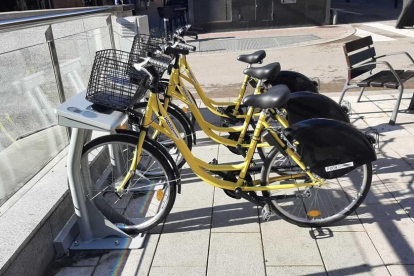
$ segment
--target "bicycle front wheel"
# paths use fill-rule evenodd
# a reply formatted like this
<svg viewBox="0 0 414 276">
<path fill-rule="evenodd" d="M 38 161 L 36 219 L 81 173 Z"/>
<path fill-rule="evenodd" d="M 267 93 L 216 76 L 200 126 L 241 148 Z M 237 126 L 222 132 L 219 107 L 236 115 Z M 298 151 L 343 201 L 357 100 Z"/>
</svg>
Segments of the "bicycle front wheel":
<svg viewBox="0 0 414 276">
<path fill-rule="evenodd" d="M 181 114 L 169 106 L 167 109 L 167 113 L 177 130 L 179 134 L 184 140 L 190 150 L 192 149 L 193 139 L 193 133 L 191 127 L 187 122 L 185 118 L 183 118 Z M 161 133 L 159 133 L 154 137 L 155 130 L 151 128 L 148 131 L 148 137 L 152 138 L 163 146 L 168 152 L 174 160 L 178 168 L 182 168 L 186 161 L 181 153 L 178 149 L 173 140 L 169 137 Z M 147 102 L 142 102 L 134 104 L 134 110 L 140 113 L 144 116 L 147 106 Z M 155 123 L 160 123 L 155 113 L 152 119 Z"/>
<path fill-rule="evenodd" d="M 173 206 L 176 195 L 176 182 L 174 169 L 162 152 L 155 143 L 144 142 L 140 159 L 132 176 L 122 192 L 117 191 L 130 170 L 139 138 L 125 135 L 106 135 L 93 140 L 84 146 L 81 162 L 81 177 L 83 182 L 85 195 L 97 208 L 102 214 L 119 228 L 127 232 L 141 232 L 153 228 L 167 216 Z"/>
<path fill-rule="evenodd" d="M 282 218 L 294 224 L 301 226 L 320 227 L 330 225 L 341 220 L 356 210 L 363 201 L 369 191 L 372 178 L 372 165 L 369 163 L 356 168 L 340 177 L 335 179 L 327 179 L 324 184 L 317 186 L 298 187 L 264 192 L 264 196 L 270 196 L 276 214 Z M 270 185 L 285 184 L 297 184 L 311 181 L 308 178 L 285 180 L 278 183 L 269 183 L 273 177 L 290 174 L 298 174 L 305 173 L 288 157 L 284 157 L 275 147 L 269 154 L 262 168 L 261 177 L 261 181 Z"/>
</svg>

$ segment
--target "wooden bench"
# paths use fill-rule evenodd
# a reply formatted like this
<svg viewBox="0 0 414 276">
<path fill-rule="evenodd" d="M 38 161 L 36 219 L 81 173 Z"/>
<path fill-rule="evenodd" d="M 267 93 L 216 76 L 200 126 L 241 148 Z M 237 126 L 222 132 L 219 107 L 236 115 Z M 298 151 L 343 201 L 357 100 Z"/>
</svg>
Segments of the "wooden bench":
<svg viewBox="0 0 414 276">
<path fill-rule="evenodd" d="M 343 48 L 345 54 L 348 67 L 348 76 L 340 97 L 339 104 L 341 103 L 347 90 L 357 88 L 361 88 L 361 90 L 357 102 L 359 102 L 366 87 L 379 87 L 399 90 L 399 93 L 389 124 L 395 124 L 404 88 L 404 82 L 405 82 L 414 76 L 414 71 L 410 70 L 406 71 L 402 70 L 395 70 L 387 61 L 379 61 L 377 60 L 388 56 L 399 55 L 406 55 L 414 66 L 414 59 L 406 52 L 391 53 L 386 55 L 376 56 L 376 52 L 373 46 L 373 41 L 371 36 L 367 36 L 367 37 L 355 40 L 344 44 Z M 351 84 L 351 80 L 369 72 L 369 76 L 361 81 Z M 373 74 L 373 70 L 376 69 L 377 65 L 382 65 L 388 68 L 390 70 L 384 70 Z M 414 111 L 414 94 L 408 109 Z"/>
</svg>

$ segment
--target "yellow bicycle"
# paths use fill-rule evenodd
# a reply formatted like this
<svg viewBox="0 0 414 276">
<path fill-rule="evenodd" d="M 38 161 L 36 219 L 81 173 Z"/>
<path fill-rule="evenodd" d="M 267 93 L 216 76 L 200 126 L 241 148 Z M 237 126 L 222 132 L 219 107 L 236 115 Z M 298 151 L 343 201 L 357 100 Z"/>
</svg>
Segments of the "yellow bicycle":
<svg viewBox="0 0 414 276">
<path fill-rule="evenodd" d="M 244 97 L 243 104 L 249 107 L 248 114 L 252 114 L 254 107 L 261 110 L 254 133 L 243 163 L 236 165 L 218 165 L 206 163 L 193 155 L 160 101 L 159 97 L 157 71 L 148 63 L 151 59 L 146 59 L 132 68 L 129 64 L 121 63 L 114 57 L 108 58 L 97 56 L 88 88 L 87 98 L 91 101 L 119 110 L 130 110 L 134 103 L 143 97 L 147 88 L 151 89 L 145 115 L 142 121 L 139 136 L 118 134 L 99 137 L 85 145 L 81 162 L 81 175 L 85 188 L 85 195 L 119 228 L 126 231 L 144 231 L 154 227 L 166 217 L 174 204 L 177 189 L 180 185 L 180 177 L 175 163 L 162 146 L 148 137 L 148 130 L 153 129 L 171 138 L 195 174 L 205 182 L 216 187 L 233 192 L 235 198 L 244 198 L 262 206 L 262 215 L 265 220 L 269 220 L 272 210 L 287 221 L 302 226 L 322 226 L 329 225 L 342 219 L 354 211 L 363 201 L 369 190 L 372 177 L 372 161 L 376 160 L 376 155 L 370 138 L 348 124 L 333 120 L 323 119 L 312 119 L 300 122 L 284 130 L 274 129 L 265 121 L 269 109 L 279 110 L 289 100 L 290 92 L 288 88 L 282 85 L 273 87 L 266 93 Z M 255 180 L 251 177 L 252 159 L 264 129 L 270 134 L 265 139 L 274 147 L 262 166 L 260 179 Z M 222 179 L 216 178 L 213 174 L 229 176 Z M 277 115 L 277 121 L 283 122 L 282 117 Z M 153 121 L 154 114 L 160 123 Z M 101 58 L 106 62 L 99 62 Z"/>
<path fill-rule="evenodd" d="M 228 147 L 233 153 L 245 156 L 247 149 L 244 145 L 250 144 L 253 131 L 248 129 L 250 124 L 251 130 L 255 128 L 253 117 L 257 117 L 259 113 L 242 112 L 241 107 L 241 102 L 244 96 L 249 82 L 254 81 L 255 85 L 254 94 L 262 93 L 266 88 L 265 82 L 280 73 L 280 63 L 272 63 L 263 67 L 251 68 L 251 64 L 261 63 L 267 54 L 263 51 L 258 51 L 250 55 L 240 55 L 238 59 L 249 64 L 246 70 L 241 90 L 236 101 L 232 102 L 220 102 L 210 99 L 205 93 L 187 61 L 186 55 L 191 46 L 180 43 L 174 43 L 176 54 L 169 53 L 173 58 L 168 59 L 166 55 L 160 55 L 160 48 L 167 42 L 148 35 L 137 35 L 134 40 L 131 53 L 138 53 L 144 56 L 148 55 L 165 58 L 167 62 L 174 61 L 169 67 L 170 78 L 168 82 L 164 82 L 160 89 L 165 90 L 164 97 L 162 104 L 174 122 L 181 136 L 186 139 L 187 145 L 191 148 L 191 142 L 196 140 L 193 128 L 194 123 L 186 122 L 187 117 L 183 114 L 182 110 L 172 103 L 172 99 L 176 99 L 186 104 L 191 113 L 193 118 L 197 121 L 201 129 L 213 140 Z M 330 118 L 349 122 L 347 115 L 336 103 L 325 96 L 308 92 L 301 92 L 294 96 L 290 110 L 293 114 L 292 118 L 298 118 L 298 113 L 301 121 L 308 118 Z M 194 98 L 184 83 L 191 85 L 196 91 L 202 101 L 209 111 L 225 120 L 226 124 L 220 127 L 211 124 L 203 118 Z M 165 145 L 169 152 L 174 154 L 174 158 L 180 168 L 184 163 L 184 159 L 172 141 L 158 132 L 156 132 L 150 136 Z M 314 85 L 304 76 L 290 72 L 290 77 L 295 76 L 293 81 L 285 74 L 286 81 L 291 88 L 295 82 L 300 83 L 302 88 L 307 88 L 315 93 Z M 134 105 L 134 109 L 143 114 L 145 114 L 147 102 L 141 102 Z M 258 152 L 263 161 L 266 157 L 265 144 L 259 144 Z M 269 120 L 276 121 L 276 114 L 275 110 L 270 110 Z M 221 137 L 212 131 L 231 134 L 226 138 Z M 236 124 L 237 122 L 243 125 L 236 127 L 228 127 L 227 124 Z M 282 127 L 288 127 L 288 121 L 282 119 Z M 167 67 L 163 67 L 157 72 L 162 75 Z M 312 103 L 312 107 L 308 108 L 307 103 Z M 286 111 L 281 108 L 281 112 L 286 115 Z M 277 80 L 282 83 L 285 81 Z M 181 35 L 180 31 L 176 32 Z"/>
</svg>

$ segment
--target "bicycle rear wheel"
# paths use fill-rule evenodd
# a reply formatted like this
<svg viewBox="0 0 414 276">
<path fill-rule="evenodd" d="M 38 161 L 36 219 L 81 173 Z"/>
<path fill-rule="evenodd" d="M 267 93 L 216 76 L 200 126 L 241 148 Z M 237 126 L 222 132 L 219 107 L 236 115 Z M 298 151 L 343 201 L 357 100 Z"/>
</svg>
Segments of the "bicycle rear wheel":
<svg viewBox="0 0 414 276">
<path fill-rule="evenodd" d="M 335 179 L 327 179 L 323 185 L 310 187 L 298 187 L 264 192 L 264 196 L 271 196 L 271 201 L 274 207 L 274 211 L 282 218 L 294 224 L 301 226 L 320 227 L 330 225 L 341 220 L 356 210 L 364 200 L 370 188 L 372 177 L 372 165 L 369 163 L 356 168 L 340 177 Z M 275 147 L 269 154 L 262 168 L 261 177 L 262 183 L 269 183 L 269 179 L 282 175 L 303 173 L 299 167 L 288 157 L 283 156 Z M 291 184 L 309 182 L 308 176 L 301 179 L 280 181 L 279 184 Z M 275 185 L 279 183 L 271 183 L 271 185 Z"/>
<path fill-rule="evenodd" d="M 127 232 L 142 232 L 153 228 L 167 216 L 173 206 L 176 195 L 176 173 L 168 160 L 163 153 L 161 147 L 153 142 L 144 142 L 140 161 L 137 165 L 136 169 L 122 192 L 116 190 L 122 183 L 130 169 L 136 147 L 138 142 L 138 138 L 125 135 L 107 135 L 93 140 L 84 146 L 81 162 L 81 174 L 86 198 L 90 200 L 98 209 L 101 213 L 119 228 Z"/>
</svg>

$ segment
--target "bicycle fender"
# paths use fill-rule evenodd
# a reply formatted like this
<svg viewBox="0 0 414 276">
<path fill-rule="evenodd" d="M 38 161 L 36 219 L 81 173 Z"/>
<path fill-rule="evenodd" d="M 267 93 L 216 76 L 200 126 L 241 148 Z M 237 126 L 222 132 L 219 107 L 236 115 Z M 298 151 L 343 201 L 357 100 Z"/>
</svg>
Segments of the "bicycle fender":
<svg viewBox="0 0 414 276">
<path fill-rule="evenodd" d="M 176 164 L 169 153 L 167 152 L 165 148 L 158 144 L 159 143 L 149 138 L 145 138 L 146 143 L 147 142 L 161 151 L 168 161 L 170 166 L 172 167 L 174 172 L 174 176 L 177 186 L 177 191 L 180 195 L 181 193 L 181 180 L 179 171 Z M 140 133 L 136 131 L 121 129 L 116 129 L 117 134 L 127 135 L 132 136 L 138 138 Z M 157 147 L 156 143 L 157 144 L 159 145 Z"/>
<path fill-rule="evenodd" d="M 266 84 L 270 84 L 273 86 L 281 84 L 287 85 L 292 93 L 297 92 L 306 91 L 314 93 L 319 93 L 317 85 L 310 79 L 306 76 L 298 72 L 290 71 L 280 71 L 277 75 L 271 78 L 264 83 Z"/>
<path fill-rule="evenodd" d="M 295 92 L 297 93 L 292 93 L 286 107 L 288 118 L 289 126 L 305 120 L 315 118 L 321 118 L 332 119 L 347 123 L 350 123 L 349 116 L 344 112 L 339 104 L 330 98 L 325 95 L 307 92 Z"/>
<path fill-rule="evenodd" d="M 359 166 L 375 161 L 377 159 L 375 151 L 369 139 L 361 132 L 349 124 L 329 119 L 310 119 L 295 124 L 285 130 L 285 134 L 290 138 L 299 142 L 298 151 L 304 164 L 314 173 L 323 178 L 327 179 L 331 179 L 339 177 Z"/>
</svg>

